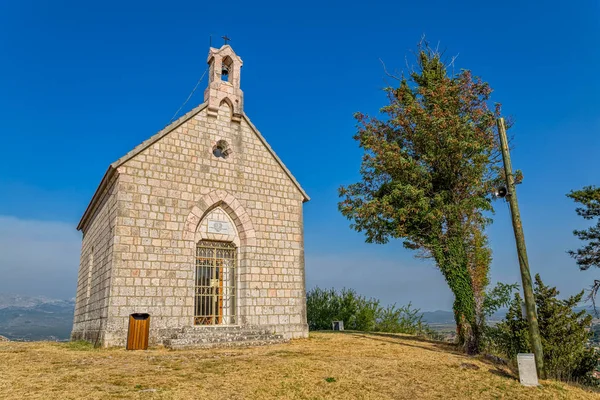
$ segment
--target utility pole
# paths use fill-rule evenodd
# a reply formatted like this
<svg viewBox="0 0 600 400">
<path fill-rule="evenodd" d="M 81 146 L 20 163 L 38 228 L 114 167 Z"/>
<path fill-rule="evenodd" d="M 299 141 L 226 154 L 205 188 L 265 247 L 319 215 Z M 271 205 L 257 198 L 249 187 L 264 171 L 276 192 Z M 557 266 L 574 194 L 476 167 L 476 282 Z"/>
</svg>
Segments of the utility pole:
<svg viewBox="0 0 600 400">
<path fill-rule="evenodd" d="M 539 377 L 545 379 L 543 352 L 536 311 L 531 277 L 521 219 L 519 210 L 515 185 L 515 181 L 512 169 L 509 150 L 504 121 L 504 117 L 497 120 L 497 125 L 503 159 L 507 188 L 507 192 L 506 196 L 509 202 L 520 268 L 525 303 L 526 313 L 531 341 L 535 358 L 536 367 Z"/>
</svg>

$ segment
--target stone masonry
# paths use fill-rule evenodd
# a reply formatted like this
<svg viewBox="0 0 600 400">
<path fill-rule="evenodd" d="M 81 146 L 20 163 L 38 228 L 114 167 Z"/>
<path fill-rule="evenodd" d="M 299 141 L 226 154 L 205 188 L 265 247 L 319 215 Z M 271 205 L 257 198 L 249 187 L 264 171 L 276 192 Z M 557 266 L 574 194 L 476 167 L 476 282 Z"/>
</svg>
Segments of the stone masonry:
<svg viewBox="0 0 600 400">
<path fill-rule="evenodd" d="M 236 279 L 236 328 L 252 327 L 288 338 L 307 337 L 303 235 L 303 203 L 310 199 L 243 112 L 243 94 L 240 88 L 241 59 L 226 45 L 218 49 L 211 48 L 209 54 L 209 82 L 203 103 L 137 147 L 110 166 L 77 227 L 83 232 L 83 239 L 72 338 L 97 341 L 105 346 L 124 346 L 127 336 L 129 314 L 150 313 L 150 343 L 159 344 L 171 339 L 174 333 L 193 328 L 195 311 L 196 245 L 202 240 L 234 243 L 237 252 Z M 222 72 L 225 68 L 229 71 L 227 82 Z M 219 232 L 215 227 L 231 227 Z"/>
</svg>

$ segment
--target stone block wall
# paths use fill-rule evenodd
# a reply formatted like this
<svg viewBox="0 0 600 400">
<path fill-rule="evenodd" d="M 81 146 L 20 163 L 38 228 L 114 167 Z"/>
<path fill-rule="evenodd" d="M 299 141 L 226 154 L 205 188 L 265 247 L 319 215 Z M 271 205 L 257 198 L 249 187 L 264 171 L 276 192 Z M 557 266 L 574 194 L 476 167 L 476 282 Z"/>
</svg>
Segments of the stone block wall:
<svg viewBox="0 0 600 400">
<path fill-rule="evenodd" d="M 116 190 L 118 186 L 118 176 L 114 175 L 103 190 L 98 193 L 101 199 L 88 225 L 84 228 L 77 288 L 72 339 L 77 340 L 82 339 L 94 342 L 102 342 L 104 329 L 107 323 L 108 311 L 108 302 L 111 286 L 111 276 L 113 261 L 113 252 L 116 235 L 117 205 L 117 199 Z"/>
<path fill-rule="evenodd" d="M 121 345 L 125 343 L 129 313 L 148 312 L 151 316 L 151 343 L 159 343 L 168 331 L 193 324 L 195 248 L 206 214 L 219 206 L 234 224 L 239 241 L 239 320 L 242 325 L 260 326 L 288 337 L 307 337 L 305 299 L 302 209 L 304 197 L 246 118 L 233 121 L 231 107 L 224 101 L 215 117 L 204 109 L 172 131 L 118 167 L 117 201 L 118 213 L 116 220 L 117 232 L 115 236 L 113 272 L 105 345 Z M 214 156 L 213 149 L 219 140 L 225 140 L 232 149 L 227 158 Z"/>
</svg>

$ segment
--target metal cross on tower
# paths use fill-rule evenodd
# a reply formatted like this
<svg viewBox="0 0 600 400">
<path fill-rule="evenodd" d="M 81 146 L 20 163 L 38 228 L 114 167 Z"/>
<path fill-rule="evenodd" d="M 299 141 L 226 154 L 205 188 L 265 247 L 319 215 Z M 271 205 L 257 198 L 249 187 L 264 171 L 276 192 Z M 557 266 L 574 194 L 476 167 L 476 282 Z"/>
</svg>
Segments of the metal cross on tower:
<svg viewBox="0 0 600 400">
<path fill-rule="evenodd" d="M 226 36 L 222 36 L 222 37 L 224 41 L 224 43 L 226 46 L 231 39 L 225 35 Z"/>
</svg>

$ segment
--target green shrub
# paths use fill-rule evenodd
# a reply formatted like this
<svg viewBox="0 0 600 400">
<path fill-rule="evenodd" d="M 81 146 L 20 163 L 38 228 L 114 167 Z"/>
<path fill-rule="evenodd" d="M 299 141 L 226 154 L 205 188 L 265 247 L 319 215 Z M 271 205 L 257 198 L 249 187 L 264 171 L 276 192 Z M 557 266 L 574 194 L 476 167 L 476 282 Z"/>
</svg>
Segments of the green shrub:
<svg viewBox="0 0 600 400">
<path fill-rule="evenodd" d="M 312 290 L 307 292 L 307 319 L 309 330 L 323 330 L 330 329 L 332 321 L 337 317 L 338 313 L 337 305 L 334 299 L 336 295 L 334 289 L 326 290 L 317 287 Z"/>
<path fill-rule="evenodd" d="M 491 351 L 497 353 L 503 354 L 512 360 L 516 360 L 517 354 L 529 352 L 529 334 L 527 321 L 521 316 L 521 299 L 520 294 L 516 293 L 513 300 L 510 302 L 508 311 L 503 321 L 494 327 L 486 326 L 486 341 L 489 345 Z"/>
<path fill-rule="evenodd" d="M 412 305 L 410 302 L 409 304 L 398 308 L 395 304 L 389 306 L 381 311 L 377 318 L 375 330 L 383 332 L 399 333 L 418 334 L 424 330 L 425 325 L 422 321 L 422 316 L 419 309 L 411 309 Z"/>
<path fill-rule="evenodd" d="M 406 306 L 398 307 L 395 304 L 382 308 L 379 300 L 358 295 L 355 290 L 345 288 L 338 292 L 334 289 L 322 289 L 317 287 L 307 292 L 307 319 L 310 330 L 332 330 L 332 321 L 340 320 L 344 322 L 345 329 L 372 332 L 404 333 L 422 335 L 441 340 L 441 335 L 437 334 L 426 324 L 422 322 L 422 315 L 419 309 L 414 309 L 410 303 Z"/>
<path fill-rule="evenodd" d="M 375 324 L 376 318 L 380 311 L 379 301 L 374 299 L 368 299 L 359 295 L 352 289 L 342 289 L 339 293 L 333 289 L 324 290 L 317 287 L 307 293 L 307 319 L 310 330 L 323 330 L 332 329 L 332 321 L 339 320 L 344 321 L 345 329 L 367 331 L 371 331 L 375 329 Z"/>
<path fill-rule="evenodd" d="M 559 292 L 555 287 L 545 286 L 538 273 L 535 277 L 535 286 L 534 293 L 544 354 L 544 362 L 545 370 L 549 378 L 587 383 L 592 382 L 591 374 L 598 363 L 598 353 L 587 345 L 592 333 L 588 331 L 593 317 L 584 310 L 577 312 L 572 309 L 580 303 L 584 292 L 564 300 L 557 299 Z M 495 349 L 514 360 L 518 353 L 530 352 L 528 325 L 521 313 L 521 296 L 516 293 L 505 319 L 494 328 L 489 329 L 490 341 Z"/>
</svg>

